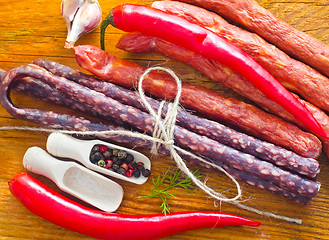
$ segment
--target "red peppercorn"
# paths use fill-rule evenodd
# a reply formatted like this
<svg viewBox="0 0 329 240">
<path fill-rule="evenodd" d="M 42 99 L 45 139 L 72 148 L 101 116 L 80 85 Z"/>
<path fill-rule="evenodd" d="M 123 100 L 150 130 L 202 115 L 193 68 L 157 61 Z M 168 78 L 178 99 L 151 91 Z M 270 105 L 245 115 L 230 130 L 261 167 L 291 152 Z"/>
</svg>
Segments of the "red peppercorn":
<svg viewBox="0 0 329 240">
<path fill-rule="evenodd" d="M 100 152 L 102 153 L 106 151 L 107 149 L 108 151 L 108 147 L 105 145 L 101 145 L 99 149 Z"/>
<path fill-rule="evenodd" d="M 140 166 L 144 166 L 144 163 L 142 162 L 138 162 L 137 165 Z"/>
<path fill-rule="evenodd" d="M 113 161 L 111 160 L 105 160 L 105 167 L 107 168 L 111 168 L 113 164 Z"/>
<path fill-rule="evenodd" d="M 128 168 L 128 165 L 125 163 L 123 163 L 119 166 L 122 168 L 126 170 L 127 172 Z"/>
<path fill-rule="evenodd" d="M 134 169 L 128 169 L 126 172 L 126 176 L 128 177 L 132 177 L 134 171 L 132 170 Z"/>
</svg>

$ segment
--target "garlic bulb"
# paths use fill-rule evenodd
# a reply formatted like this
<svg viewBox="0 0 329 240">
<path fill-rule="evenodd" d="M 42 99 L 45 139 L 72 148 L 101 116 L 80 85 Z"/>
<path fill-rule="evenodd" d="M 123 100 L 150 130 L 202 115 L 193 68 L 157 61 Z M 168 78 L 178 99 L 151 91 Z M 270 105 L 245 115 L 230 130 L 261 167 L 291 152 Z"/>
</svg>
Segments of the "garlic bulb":
<svg viewBox="0 0 329 240">
<path fill-rule="evenodd" d="M 81 35 L 85 34 L 93 30 L 100 24 L 102 17 L 102 13 L 101 9 L 97 0 L 63 0 L 61 4 L 61 13 L 66 23 L 67 28 L 68 32 L 64 48 L 72 48 Z"/>
</svg>

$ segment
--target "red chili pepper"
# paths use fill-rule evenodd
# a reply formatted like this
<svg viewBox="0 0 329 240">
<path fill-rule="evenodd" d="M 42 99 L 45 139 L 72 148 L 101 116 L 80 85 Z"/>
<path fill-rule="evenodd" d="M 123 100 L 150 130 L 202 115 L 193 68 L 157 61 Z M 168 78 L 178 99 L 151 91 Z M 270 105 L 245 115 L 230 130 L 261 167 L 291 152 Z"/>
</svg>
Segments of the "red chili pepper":
<svg viewBox="0 0 329 240">
<path fill-rule="evenodd" d="M 61 195 L 26 173 L 20 171 L 12 180 L 8 182 L 11 193 L 28 209 L 35 214 L 57 225 L 80 233 L 92 237 L 104 239 L 118 239 L 122 240 L 129 239 L 144 239 L 142 240 L 161 238 L 182 232 L 196 229 L 217 227 L 234 226 L 238 225 L 259 226 L 259 222 L 254 221 L 235 215 L 208 211 L 198 212 L 196 211 L 172 213 L 165 215 L 161 214 L 147 215 L 129 215 L 109 213 L 104 212 L 86 207 L 67 198 Z"/>
<path fill-rule="evenodd" d="M 104 50 L 104 34 L 106 27 L 110 24 L 119 29 L 129 32 L 141 32 L 145 34 L 161 38 L 167 41 L 186 48 L 206 57 L 213 59 L 231 68 L 252 83 L 268 97 L 279 104 L 311 131 L 319 136 L 329 139 L 329 136 L 323 129 L 314 117 L 300 101 L 295 97 L 279 82 L 268 72 L 247 54 L 224 39 L 209 30 L 175 15 L 169 14 L 162 11 L 141 5 L 125 4 L 121 4 L 113 9 L 103 22 L 101 28 L 101 45 Z"/>
</svg>

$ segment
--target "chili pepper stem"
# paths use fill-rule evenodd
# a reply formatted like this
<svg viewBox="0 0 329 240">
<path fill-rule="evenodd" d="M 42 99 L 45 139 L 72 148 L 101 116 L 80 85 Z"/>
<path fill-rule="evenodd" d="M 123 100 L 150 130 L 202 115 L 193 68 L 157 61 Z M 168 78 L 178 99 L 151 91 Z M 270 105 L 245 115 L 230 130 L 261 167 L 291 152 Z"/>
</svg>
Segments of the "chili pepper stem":
<svg viewBox="0 0 329 240">
<path fill-rule="evenodd" d="M 115 25 L 113 21 L 112 13 L 112 9 L 110 12 L 104 20 L 102 21 L 100 29 L 100 36 L 101 34 L 100 41 L 101 49 L 104 50 L 105 50 L 105 42 L 104 44 L 105 31 L 107 27 L 107 26 L 111 24 L 112 26 L 116 26 Z"/>
</svg>

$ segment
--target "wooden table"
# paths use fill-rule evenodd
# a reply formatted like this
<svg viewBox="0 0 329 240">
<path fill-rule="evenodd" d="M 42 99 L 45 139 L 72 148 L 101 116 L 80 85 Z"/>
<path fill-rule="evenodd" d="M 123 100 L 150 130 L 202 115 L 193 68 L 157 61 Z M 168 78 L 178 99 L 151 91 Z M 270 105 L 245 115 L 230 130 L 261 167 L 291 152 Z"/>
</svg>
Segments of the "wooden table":
<svg viewBox="0 0 329 240">
<path fill-rule="evenodd" d="M 303 220 L 303 225 L 295 224 L 258 215 L 238 208 L 227 203 L 218 203 L 197 188 L 189 193 L 175 188 L 176 198 L 169 200 L 172 212 L 187 210 L 215 210 L 237 214 L 260 221 L 262 225 L 258 228 L 246 227 L 237 227 L 197 230 L 175 235 L 167 239 L 329 239 L 328 219 L 329 215 L 329 162 L 326 156 L 321 155 L 319 159 L 321 166 L 321 172 L 318 179 L 323 184 L 317 197 L 306 206 L 296 204 L 284 198 L 242 183 L 244 204 L 263 210 Z M 74 58 L 73 51 L 63 48 L 66 35 L 66 27 L 60 12 L 60 0 L 54 1 L 40 0 L 10 1 L 0 0 L 0 68 L 7 70 L 23 64 L 26 64 L 39 57 L 48 58 L 75 68 L 79 68 Z M 20 204 L 9 192 L 7 183 L 18 171 L 25 171 L 22 164 L 22 158 L 28 147 L 39 146 L 45 149 L 46 133 L 13 131 L 0 131 L 0 239 L 89 239 L 87 237 L 52 224 L 31 213 Z M 260 4 L 272 11 L 281 19 L 329 44 L 329 8 L 328 1 L 323 0 L 309 1 L 262 0 Z M 213 88 L 217 91 L 235 96 L 232 92 L 217 84 L 211 82 L 201 74 L 187 66 L 155 54 L 136 55 L 127 53 L 115 48 L 116 43 L 122 32 L 110 27 L 106 37 L 107 50 L 116 56 L 134 61 L 145 66 L 152 66 L 156 64 L 172 68 L 185 82 L 192 82 Z M 149 194 L 152 187 L 151 180 L 139 187 L 120 181 L 125 191 L 124 199 L 118 213 L 140 214 L 157 213 L 161 212 L 159 199 L 141 199 L 137 197 Z M 207 183 L 218 191 L 224 191 L 228 196 L 232 196 L 236 193 L 233 185 L 223 175 L 202 169 L 202 173 L 209 178 Z M 12 98 L 16 105 L 50 109 L 57 111 L 70 111 L 60 107 L 44 103 L 28 97 L 13 93 Z M 170 166 L 173 170 L 175 165 L 172 159 L 148 155 L 152 158 L 152 176 L 156 177 Z M 0 126 L 36 126 L 30 123 L 12 118 L 4 109 L 0 107 Z M 91 44 L 99 46 L 99 29 L 79 39 L 78 44 Z M 100 0 L 99 2 L 103 10 L 104 18 L 112 7 L 124 1 L 120 0 Z M 45 178 L 32 174 L 38 179 L 55 189 L 55 185 Z M 144 4 L 151 4 L 149 0 L 129 1 Z"/>
</svg>

